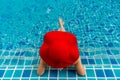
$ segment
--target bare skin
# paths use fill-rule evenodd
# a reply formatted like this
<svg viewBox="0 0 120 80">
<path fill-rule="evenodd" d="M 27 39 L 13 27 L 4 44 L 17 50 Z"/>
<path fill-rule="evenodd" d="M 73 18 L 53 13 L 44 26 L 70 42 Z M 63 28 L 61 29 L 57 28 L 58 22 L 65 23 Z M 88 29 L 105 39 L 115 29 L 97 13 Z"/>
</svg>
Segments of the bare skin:
<svg viewBox="0 0 120 80">
<path fill-rule="evenodd" d="M 74 64 L 75 67 L 78 74 L 82 76 L 86 75 L 85 74 L 85 69 L 81 62 L 80 56 L 78 59 Z"/>
<path fill-rule="evenodd" d="M 74 61 L 76 62 L 72 65 L 74 65 L 76 69 L 78 74 L 82 76 L 86 75 L 85 74 L 85 69 L 82 64 L 81 61 L 80 56 L 77 61 Z M 40 62 L 37 73 L 38 73 L 39 76 L 43 75 L 45 71 L 46 64 L 41 58 Z M 59 27 L 58 31 L 62 31 L 65 32 L 64 26 L 63 28 L 64 23 L 60 17 L 59 19 L 60 29 Z"/>
<path fill-rule="evenodd" d="M 66 32 L 63 25 L 64 25 L 64 23 L 60 17 L 59 20 L 60 28 L 57 30 L 60 31 Z"/>
</svg>

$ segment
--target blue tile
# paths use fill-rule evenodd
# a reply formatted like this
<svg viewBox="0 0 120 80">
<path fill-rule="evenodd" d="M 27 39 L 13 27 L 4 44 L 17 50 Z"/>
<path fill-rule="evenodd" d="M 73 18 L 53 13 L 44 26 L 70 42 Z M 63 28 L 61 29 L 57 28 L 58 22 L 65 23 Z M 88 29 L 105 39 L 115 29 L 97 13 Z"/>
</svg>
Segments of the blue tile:
<svg viewBox="0 0 120 80">
<path fill-rule="evenodd" d="M 117 80 L 120 80 L 120 78 L 117 78 Z"/>
<path fill-rule="evenodd" d="M 31 70 L 24 70 L 22 77 L 30 77 Z"/>
<path fill-rule="evenodd" d="M 83 65 L 84 64 L 88 64 L 88 63 L 87 59 L 81 59 Z"/>
<path fill-rule="evenodd" d="M 96 54 L 94 52 L 90 52 L 90 56 L 92 56 Z"/>
<path fill-rule="evenodd" d="M 15 70 L 15 72 L 13 76 L 14 77 L 21 77 L 22 70 Z"/>
<path fill-rule="evenodd" d="M 68 77 L 76 77 L 76 70 L 68 70 Z"/>
<path fill-rule="evenodd" d="M 9 52 L 5 52 L 4 51 L 3 56 L 8 56 L 9 54 Z"/>
<path fill-rule="evenodd" d="M 31 60 L 26 60 L 25 63 L 25 65 L 30 65 L 31 64 Z"/>
<path fill-rule="evenodd" d="M 49 79 L 46 77 L 47 78 L 41 77 L 39 77 L 41 78 L 36 80 L 51 80 L 50 79 L 49 77 Z"/>
<path fill-rule="evenodd" d="M 97 69 L 94 71 L 96 72 L 96 76 L 99 77 L 104 77 L 104 75 L 103 70 Z"/>
<path fill-rule="evenodd" d="M 101 59 L 95 59 L 97 64 L 102 64 L 102 63 Z"/>
<path fill-rule="evenodd" d="M 57 72 L 59 71 L 55 70 L 50 70 L 50 77 L 57 77 Z"/>
<path fill-rule="evenodd" d="M 32 72 L 30 73 L 32 73 L 31 77 L 38 77 L 37 70 L 32 70 Z"/>
<path fill-rule="evenodd" d="M 34 54 L 33 53 L 26 51 L 25 52 L 25 56 L 30 57 Z"/>
<path fill-rule="evenodd" d="M 88 59 L 90 65 L 91 64 L 95 64 L 94 59 Z"/>
<path fill-rule="evenodd" d="M 120 65 L 120 59 L 117 59 L 117 60 Z"/>
<path fill-rule="evenodd" d="M 19 60 L 18 63 L 18 65 L 23 65 L 25 61 L 23 60 Z"/>
<path fill-rule="evenodd" d="M 20 56 L 22 56 L 26 53 L 24 52 L 22 52 L 21 51 Z"/>
<path fill-rule="evenodd" d="M 111 52 L 115 55 L 119 54 L 119 50 L 111 50 Z"/>
<path fill-rule="evenodd" d="M 4 71 L 6 70 L 0 70 L 0 77 L 3 77 Z"/>
<path fill-rule="evenodd" d="M 61 78 L 58 80 L 67 80 L 67 78 Z"/>
<path fill-rule="evenodd" d="M 48 77 L 48 70 L 45 70 L 44 74 L 40 77 Z"/>
<path fill-rule="evenodd" d="M 87 74 L 87 77 L 95 77 L 94 70 L 92 69 L 88 69 L 86 70 Z"/>
<path fill-rule="evenodd" d="M 49 80 L 59 80 L 56 78 L 51 78 L 50 76 Z"/>
<path fill-rule="evenodd" d="M 4 80 L 11 80 L 9 79 L 1 79 Z"/>
<path fill-rule="evenodd" d="M 86 80 L 96 80 L 96 78 L 89 78 Z"/>
<path fill-rule="evenodd" d="M 38 63 L 38 59 L 34 59 L 32 62 L 32 66 L 33 65 Z"/>
<path fill-rule="evenodd" d="M 109 50 L 107 50 L 107 54 L 112 55 L 111 51 Z"/>
<path fill-rule="evenodd" d="M 97 78 L 97 80 L 105 80 L 105 78 Z"/>
<path fill-rule="evenodd" d="M 77 80 L 86 80 L 86 77 L 81 77 L 83 78 L 79 77 L 78 78 Z"/>
<path fill-rule="evenodd" d="M 114 72 L 116 77 L 120 77 L 120 69 L 115 69 Z"/>
<path fill-rule="evenodd" d="M 104 64 L 110 64 L 110 61 L 107 59 L 102 59 Z"/>
<path fill-rule="evenodd" d="M 15 55 L 15 56 L 19 56 L 20 54 L 20 52 L 16 52 Z"/>
<path fill-rule="evenodd" d="M 10 59 L 6 59 L 4 63 L 5 64 L 9 64 L 10 63 Z"/>
<path fill-rule="evenodd" d="M 59 69 L 59 77 L 66 77 L 67 75 L 67 71 L 66 70 L 62 70 L 60 71 Z"/>
<path fill-rule="evenodd" d="M 40 80 L 38 79 L 39 77 L 38 78 L 34 77 L 31 77 L 30 80 Z M 44 79 L 39 79 L 42 80 L 46 80 Z"/>
<path fill-rule="evenodd" d="M 106 69 L 103 71 L 105 71 L 106 77 L 114 77 L 112 70 L 108 69 L 110 70 Z"/>
<path fill-rule="evenodd" d="M 113 64 L 117 64 L 116 60 L 114 59 L 110 59 L 112 65 Z"/>
<path fill-rule="evenodd" d="M 82 52 L 80 52 L 80 56 L 84 56 L 84 53 Z"/>
<path fill-rule="evenodd" d="M 115 69 L 120 69 L 120 66 L 116 65 L 112 65 L 112 68 Z"/>
<path fill-rule="evenodd" d="M 13 70 L 7 70 L 4 77 L 11 77 L 12 76 Z"/>
<path fill-rule="evenodd" d="M 107 80 L 115 80 L 115 77 L 111 78 L 113 77 L 107 77 Z"/>
<path fill-rule="evenodd" d="M 12 65 L 16 65 L 18 60 L 19 59 L 12 59 L 11 64 Z"/>
<path fill-rule="evenodd" d="M 0 66 L 4 61 L 4 59 L 0 59 Z"/>
<path fill-rule="evenodd" d="M 96 51 L 95 55 L 96 54 L 97 55 L 101 54 L 101 51 Z"/>
<path fill-rule="evenodd" d="M 10 52 L 10 56 L 14 56 L 16 54 L 14 52 Z"/>
<path fill-rule="evenodd" d="M 88 52 L 84 52 L 85 57 L 86 56 L 89 56 L 89 53 Z"/>
</svg>

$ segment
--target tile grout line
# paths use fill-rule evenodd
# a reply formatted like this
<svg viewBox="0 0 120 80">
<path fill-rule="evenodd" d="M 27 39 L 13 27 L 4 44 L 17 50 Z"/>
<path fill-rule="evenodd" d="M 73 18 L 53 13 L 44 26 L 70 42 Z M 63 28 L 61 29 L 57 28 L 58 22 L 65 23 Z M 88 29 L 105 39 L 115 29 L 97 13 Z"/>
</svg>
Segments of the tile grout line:
<svg viewBox="0 0 120 80">
<path fill-rule="evenodd" d="M 3 77 L 4 77 L 6 72 L 7 72 L 8 68 L 9 67 L 5 68 L 4 73 L 2 79 L 1 80 L 5 79 Z"/>
<path fill-rule="evenodd" d="M 14 55 L 10 60 L 9 65 L 13 64 L 12 63 L 13 58 L 14 60 L 15 55 L 14 53 Z M 16 54 L 16 51 L 15 52 Z"/>
<path fill-rule="evenodd" d="M 111 68 L 115 79 L 117 80 L 116 76 L 114 72 L 113 66 L 111 64 Z"/>
<path fill-rule="evenodd" d="M 68 80 L 68 68 L 66 68 L 67 70 L 66 75 L 67 73 L 66 77 L 67 75 L 67 80 Z"/>
<path fill-rule="evenodd" d="M 1 57 L 3 57 L 2 54 L 4 54 L 5 50 L 4 49 L 1 55 Z M 2 66 L 5 61 L 6 60 L 4 59 L 3 59 L 4 61 L 2 62 Z"/>
<path fill-rule="evenodd" d="M 31 79 L 32 72 L 33 70 L 33 66 L 30 70 L 30 73 L 29 80 Z"/>
<path fill-rule="evenodd" d="M 95 66 L 93 66 L 93 69 L 96 80 L 97 80 L 97 77 L 95 71 Z M 95 60 L 95 64 L 96 64 L 96 60 Z M 94 58 L 95 59 L 95 56 Z"/>
<path fill-rule="evenodd" d="M 105 73 L 105 69 L 102 65 L 102 69 L 105 79 L 107 80 L 107 77 Z"/>
<path fill-rule="evenodd" d="M 50 79 L 50 71 L 51 67 L 49 67 L 48 72 L 48 80 Z"/>
<path fill-rule="evenodd" d="M 58 80 L 59 80 L 59 71 L 61 70 L 57 69 L 57 74 L 58 72 L 57 79 Z"/>
<path fill-rule="evenodd" d="M 11 79 L 12 80 L 13 78 L 13 76 L 16 70 L 16 66 L 17 67 L 16 65 L 13 71 L 13 73 Z"/>
<path fill-rule="evenodd" d="M 77 71 L 76 71 L 76 80 L 78 80 L 78 74 Z M 75 69 L 76 70 L 76 69 Z"/>
<path fill-rule="evenodd" d="M 22 70 L 20 78 L 20 80 L 22 80 L 23 70 L 24 72 L 25 68 L 24 66 L 21 70 Z"/>
<path fill-rule="evenodd" d="M 2 54 L 1 55 L 1 58 L 6 50 L 1 50 Z"/>
<path fill-rule="evenodd" d="M 113 56 L 114 58 L 117 63 L 118 65 L 119 63 L 114 55 Z"/>
<path fill-rule="evenodd" d="M 96 72 L 95 71 L 95 67 L 93 65 L 93 69 L 96 80 L 97 80 Z"/>
</svg>

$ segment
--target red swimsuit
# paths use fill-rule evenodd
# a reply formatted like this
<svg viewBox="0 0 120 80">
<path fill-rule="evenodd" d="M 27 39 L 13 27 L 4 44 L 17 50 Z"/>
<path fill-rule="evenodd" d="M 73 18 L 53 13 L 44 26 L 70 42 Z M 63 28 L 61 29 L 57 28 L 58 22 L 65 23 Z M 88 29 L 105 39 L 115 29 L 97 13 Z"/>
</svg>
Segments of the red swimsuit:
<svg viewBox="0 0 120 80">
<path fill-rule="evenodd" d="M 44 37 L 44 41 L 40 49 L 40 55 L 41 57 L 45 62 L 46 63 L 50 66 L 56 68 L 62 68 L 67 67 L 73 64 L 79 57 L 79 52 L 77 44 L 77 40 L 75 36 L 72 33 L 59 31 L 52 31 L 47 33 L 46 33 Z"/>
</svg>

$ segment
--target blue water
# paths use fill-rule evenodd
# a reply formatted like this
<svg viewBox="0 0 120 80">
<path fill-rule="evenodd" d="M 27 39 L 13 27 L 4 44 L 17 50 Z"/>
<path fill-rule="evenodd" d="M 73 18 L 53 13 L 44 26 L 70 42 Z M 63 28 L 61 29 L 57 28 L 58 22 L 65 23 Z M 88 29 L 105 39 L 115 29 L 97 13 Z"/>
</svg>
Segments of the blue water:
<svg viewBox="0 0 120 80">
<path fill-rule="evenodd" d="M 29 80 L 27 79 L 34 80 L 39 79 L 44 80 L 48 79 L 49 80 L 70 80 L 68 79 L 75 80 L 99 80 L 97 79 L 104 80 L 119 80 L 120 78 L 120 71 L 119 73 L 120 67 L 120 32 L 120 1 L 118 0 L 98 0 L 100 1 L 92 0 L 68 0 L 62 1 L 64 0 L 0 0 L 0 79 L 2 80 L 13 79 L 17 80 L 18 79 L 24 79 Z M 77 74 L 76 73 L 74 69 L 75 68 L 68 68 L 61 71 L 52 69 L 53 68 L 48 67 L 48 68 L 43 76 L 39 77 L 36 72 L 40 60 L 38 51 L 43 41 L 43 37 L 45 33 L 52 30 L 56 30 L 59 28 L 58 17 L 64 18 L 63 19 L 65 23 L 64 27 L 65 27 L 66 31 L 73 33 L 77 37 L 79 50 L 80 50 L 81 59 L 83 64 L 86 68 L 86 75 L 82 77 Z"/>
</svg>

